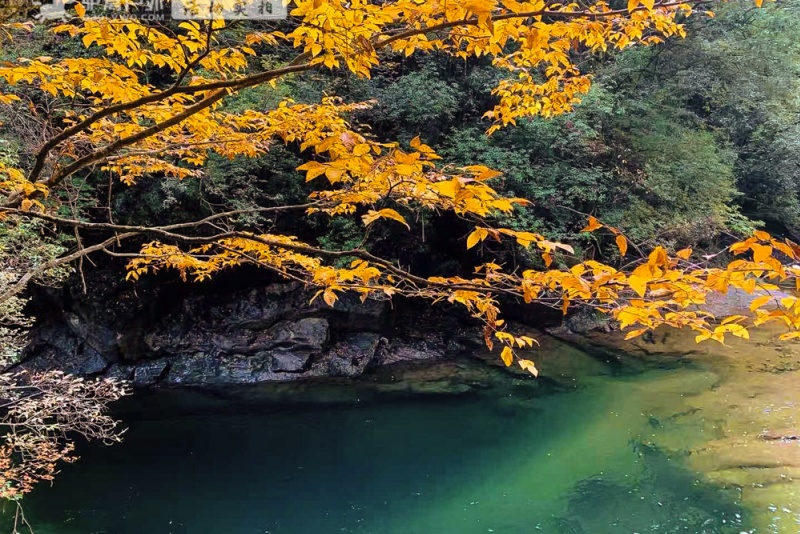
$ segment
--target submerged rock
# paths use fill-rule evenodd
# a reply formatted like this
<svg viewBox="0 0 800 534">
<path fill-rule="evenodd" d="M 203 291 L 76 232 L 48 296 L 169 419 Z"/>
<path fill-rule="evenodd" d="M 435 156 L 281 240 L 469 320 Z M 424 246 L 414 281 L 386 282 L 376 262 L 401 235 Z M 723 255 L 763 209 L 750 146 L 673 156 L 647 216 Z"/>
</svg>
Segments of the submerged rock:
<svg viewBox="0 0 800 534">
<path fill-rule="evenodd" d="M 712 314 L 717 317 L 721 317 L 741 313 L 750 314 L 749 306 L 752 300 L 761 296 L 768 295 L 773 297 L 777 300 L 790 295 L 781 291 L 772 291 L 756 290 L 752 293 L 748 293 L 741 289 L 730 287 L 726 293 L 711 293 L 706 296 L 706 303 L 696 307 Z M 768 302 L 763 307 L 763 309 L 769 309 L 774 308 L 775 304 Z"/>
</svg>

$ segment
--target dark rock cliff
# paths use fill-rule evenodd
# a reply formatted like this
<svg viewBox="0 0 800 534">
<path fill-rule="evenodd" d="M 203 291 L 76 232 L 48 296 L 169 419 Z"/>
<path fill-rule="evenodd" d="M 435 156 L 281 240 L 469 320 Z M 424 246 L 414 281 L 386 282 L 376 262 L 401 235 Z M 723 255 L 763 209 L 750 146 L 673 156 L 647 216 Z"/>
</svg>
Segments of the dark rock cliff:
<svg viewBox="0 0 800 534">
<path fill-rule="evenodd" d="M 87 272 L 87 295 L 76 285 L 38 295 L 35 300 L 41 320 L 34 330 L 21 367 L 29 369 L 60 369 L 77 374 L 111 376 L 131 380 L 136 386 L 167 385 L 216 386 L 337 376 L 356 377 L 369 367 L 407 361 L 435 359 L 481 346 L 479 329 L 454 316 L 415 311 L 404 314 L 402 304 L 369 299 L 362 303 L 356 296 L 343 295 L 332 309 L 319 299 L 310 303 L 313 294 L 294 283 L 227 284 L 224 288 L 181 284 L 132 284 L 121 282 L 119 272 Z"/>
</svg>

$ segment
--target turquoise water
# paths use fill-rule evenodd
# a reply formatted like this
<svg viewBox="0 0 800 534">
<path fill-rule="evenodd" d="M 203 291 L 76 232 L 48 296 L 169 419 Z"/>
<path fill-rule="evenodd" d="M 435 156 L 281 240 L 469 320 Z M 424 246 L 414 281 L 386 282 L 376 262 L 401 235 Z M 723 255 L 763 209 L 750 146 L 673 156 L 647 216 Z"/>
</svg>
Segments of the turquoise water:
<svg viewBox="0 0 800 534">
<path fill-rule="evenodd" d="M 406 534 L 551 533 L 592 534 L 615 533 L 746 533 L 748 516 L 737 504 L 737 493 L 707 487 L 681 465 L 680 453 L 664 451 L 652 444 L 652 437 L 665 432 L 689 448 L 699 429 L 670 426 L 662 416 L 677 408 L 684 396 L 712 387 L 717 377 L 697 368 L 653 369 L 635 373 L 614 372 L 583 355 L 572 353 L 573 367 L 582 369 L 580 376 L 571 376 L 568 370 L 553 371 L 561 383 L 551 387 L 492 371 L 490 384 L 459 395 L 381 393 L 347 384 L 294 392 L 291 403 L 260 391 L 246 402 L 197 397 L 176 402 L 176 393 L 141 398 L 147 409 L 129 409 L 124 416 L 129 427 L 124 444 L 83 450 L 84 459 L 65 467 L 51 487 L 41 487 L 25 501 L 25 511 L 37 534 L 182 534 L 299 534 L 334 533 Z M 318 402 L 322 390 L 327 402 Z"/>
</svg>

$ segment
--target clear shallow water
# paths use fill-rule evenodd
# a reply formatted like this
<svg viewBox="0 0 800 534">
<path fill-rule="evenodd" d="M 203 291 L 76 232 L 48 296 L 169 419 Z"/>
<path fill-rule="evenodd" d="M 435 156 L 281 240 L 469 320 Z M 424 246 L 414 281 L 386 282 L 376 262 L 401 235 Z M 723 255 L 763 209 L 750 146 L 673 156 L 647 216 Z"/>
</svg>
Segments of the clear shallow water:
<svg viewBox="0 0 800 534">
<path fill-rule="evenodd" d="M 582 372 L 575 389 L 555 393 L 513 378 L 482 393 L 453 396 L 378 396 L 341 390 L 348 401 L 336 404 L 288 404 L 265 400 L 238 407 L 216 403 L 201 415 L 170 414 L 172 408 L 127 416 L 129 430 L 122 445 L 83 451 L 85 458 L 65 468 L 52 487 L 40 487 L 25 503 L 26 513 L 38 534 L 183 534 L 304 534 L 329 533 L 407 534 L 550 533 L 589 534 L 649 532 L 730 533 L 747 532 L 747 515 L 737 504 L 738 494 L 705 486 L 681 465 L 680 455 L 664 453 L 651 443 L 653 438 L 668 431 L 677 451 L 701 438 L 702 428 L 673 426 L 659 415 L 688 395 L 712 387 L 717 377 L 698 369 L 652 370 L 631 375 L 614 375 L 585 356 L 570 354 Z"/>
</svg>

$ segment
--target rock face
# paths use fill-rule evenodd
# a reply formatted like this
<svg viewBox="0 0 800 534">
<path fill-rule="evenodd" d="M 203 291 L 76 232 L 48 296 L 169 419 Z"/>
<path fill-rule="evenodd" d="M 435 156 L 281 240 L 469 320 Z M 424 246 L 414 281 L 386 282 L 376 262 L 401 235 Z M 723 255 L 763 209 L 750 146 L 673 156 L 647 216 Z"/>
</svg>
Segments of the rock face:
<svg viewBox="0 0 800 534">
<path fill-rule="evenodd" d="M 34 330 L 22 367 L 35 370 L 56 369 L 83 375 L 104 375 L 133 381 L 134 386 L 173 385 L 210 386 L 296 380 L 323 377 L 356 377 L 370 367 L 402 362 L 438 359 L 474 344 L 470 337 L 478 332 L 460 326 L 454 318 L 448 328 L 414 327 L 395 328 L 388 303 L 342 296 L 333 309 L 318 301 L 309 304 L 312 295 L 295 284 L 269 284 L 243 290 L 177 293 L 161 287 L 139 289 L 145 294 L 136 296 L 132 285 L 119 282 L 119 275 L 107 275 L 95 273 L 87 282 L 94 291 L 89 297 L 68 290 L 66 298 L 56 299 L 46 320 Z M 441 331 L 448 331 L 452 335 L 442 336 Z"/>
<path fill-rule="evenodd" d="M 564 321 L 564 325 L 569 331 L 577 334 L 581 334 L 597 330 L 609 331 L 610 330 L 608 317 L 590 308 L 580 308 L 576 312 L 569 315 Z"/>
<path fill-rule="evenodd" d="M 766 295 L 770 295 L 778 300 L 782 298 L 791 295 L 780 291 L 774 291 L 768 292 L 761 290 L 757 290 L 750 294 L 738 288 L 729 288 L 726 294 L 714 293 L 707 295 L 706 304 L 701 307 L 704 311 L 711 313 L 717 317 L 742 313 L 748 314 L 750 302 L 754 299 Z M 775 307 L 773 303 L 769 302 L 762 308 L 769 309 Z"/>
</svg>

